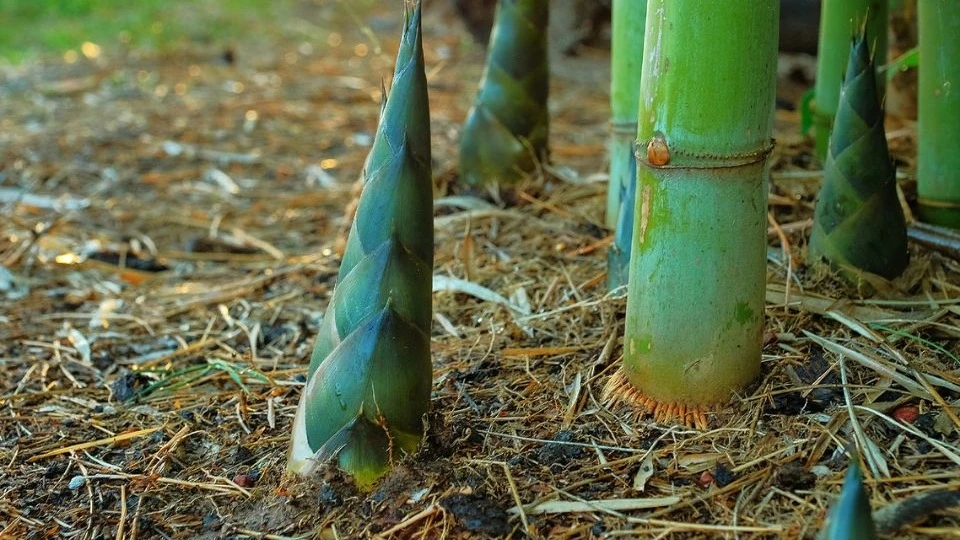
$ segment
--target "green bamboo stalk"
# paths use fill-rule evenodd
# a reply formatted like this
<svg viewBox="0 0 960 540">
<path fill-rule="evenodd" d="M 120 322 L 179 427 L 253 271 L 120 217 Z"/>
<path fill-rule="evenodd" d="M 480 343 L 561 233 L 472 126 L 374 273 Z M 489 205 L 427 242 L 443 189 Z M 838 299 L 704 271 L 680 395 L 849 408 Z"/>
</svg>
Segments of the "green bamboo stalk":
<svg viewBox="0 0 960 540">
<path fill-rule="evenodd" d="M 862 34 L 853 43 L 824 169 L 824 179 L 816 206 L 809 248 L 812 258 L 824 258 L 853 279 L 861 270 L 891 279 L 901 274 L 908 264 L 907 236 L 905 219 L 896 189 L 895 168 L 888 151 L 884 127 L 884 114 L 878 98 L 875 67 L 865 38 Z"/>
<path fill-rule="evenodd" d="M 547 106 L 549 77 L 547 42 L 548 0 L 500 0 L 497 7 L 484 73 L 475 103 L 468 115 L 461 138 L 460 151 L 461 179 L 469 186 L 512 185 L 537 169 L 538 163 L 546 159 L 549 127 Z"/>
<path fill-rule="evenodd" d="M 339 273 L 338 282 L 326 311 L 312 355 L 307 381 L 294 422 L 288 469 L 306 476 L 317 463 L 337 458 L 341 468 L 353 476 L 360 488 L 369 488 L 401 454 L 414 452 L 424 434 L 423 417 L 428 410 L 432 377 L 430 353 L 431 291 L 433 254 L 432 189 L 428 100 L 421 39 L 420 5 L 407 14 L 391 91 L 383 109 L 380 124 L 364 170 L 364 186 Z"/>
<path fill-rule="evenodd" d="M 749 383 L 759 373 L 766 270 L 766 201 L 776 78 L 779 2 L 768 0 L 730 0 L 723 2 L 703 2 L 699 0 L 648 0 L 638 135 L 638 182 L 622 371 L 607 385 L 607 399 L 628 399 L 641 404 L 662 421 L 676 416 L 687 423 L 705 427 L 704 408 L 727 400 L 733 392 Z M 703 54 L 703 43 L 710 43 L 710 54 Z"/>
<path fill-rule="evenodd" d="M 608 289 L 612 291 L 628 284 L 629 280 L 629 267 L 632 249 L 635 212 L 637 166 L 635 157 L 631 155 L 624 174 L 634 178 L 623 187 L 622 197 L 613 239 L 607 254 L 608 259 L 607 274 Z M 631 147 L 635 144 L 631 141 Z"/>
<path fill-rule="evenodd" d="M 630 183 L 635 183 L 636 178 L 629 173 L 630 165 L 634 160 L 634 144 L 636 140 L 640 82 L 646 14 L 646 0 L 614 0 L 612 11 L 611 73 L 611 123 L 612 127 L 610 155 L 611 163 L 607 204 L 606 225 L 612 229 L 617 225 L 622 195 Z"/>
<path fill-rule="evenodd" d="M 918 115 L 918 179 L 919 213 L 922 220 L 942 226 L 960 228 L 960 132 L 960 5 L 954 0 L 919 0 L 919 43 L 921 60 L 919 68 Z"/>
<path fill-rule="evenodd" d="M 872 540 L 877 537 L 875 524 L 872 517 L 869 497 L 863 485 L 862 474 L 855 456 L 850 462 L 840 497 L 830 509 L 825 526 L 818 536 L 818 540 Z"/>
<path fill-rule="evenodd" d="M 851 39 L 862 26 L 866 28 L 867 42 L 876 52 L 875 60 L 879 66 L 886 63 L 887 43 L 888 0 L 822 0 L 815 93 L 814 117 L 816 153 L 821 162 L 825 162 L 834 117 L 836 113 L 844 71 L 849 55 Z M 884 95 L 885 81 L 881 73 L 877 78 L 881 101 Z"/>
<path fill-rule="evenodd" d="M 646 17 L 646 0 L 615 0 L 613 4 L 612 38 L 611 111 L 610 172 L 608 187 L 606 225 L 615 231 L 614 241 L 608 253 L 608 284 L 611 290 L 626 284 L 633 227 L 633 210 L 636 181 L 636 159 L 634 153 L 634 144 L 636 140 L 641 68 L 643 53 L 643 40 Z"/>
</svg>

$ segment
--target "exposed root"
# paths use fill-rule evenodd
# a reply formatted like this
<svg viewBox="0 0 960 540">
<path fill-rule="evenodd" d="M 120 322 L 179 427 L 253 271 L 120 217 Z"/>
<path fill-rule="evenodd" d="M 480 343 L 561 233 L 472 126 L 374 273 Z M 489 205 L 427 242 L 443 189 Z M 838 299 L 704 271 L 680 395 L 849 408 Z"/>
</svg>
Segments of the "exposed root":
<svg viewBox="0 0 960 540">
<path fill-rule="evenodd" d="M 884 534 L 892 534 L 907 525 L 918 522 L 931 513 L 960 505 L 960 491 L 952 490 L 938 490 L 930 492 L 921 493 L 892 504 L 873 513 L 873 518 L 879 533 Z"/>
<path fill-rule="evenodd" d="M 628 379 L 621 367 L 608 381 L 603 390 L 602 399 L 610 407 L 624 402 L 635 411 L 639 419 L 649 413 L 657 423 L 668 423 L 679 422 L 688 427 L 704 430 L 708 429 L 708 423 L 704 408 L 697 406 L 690 406 L 679 403 L 661 403 L 642 394 Z"/>
</svg>

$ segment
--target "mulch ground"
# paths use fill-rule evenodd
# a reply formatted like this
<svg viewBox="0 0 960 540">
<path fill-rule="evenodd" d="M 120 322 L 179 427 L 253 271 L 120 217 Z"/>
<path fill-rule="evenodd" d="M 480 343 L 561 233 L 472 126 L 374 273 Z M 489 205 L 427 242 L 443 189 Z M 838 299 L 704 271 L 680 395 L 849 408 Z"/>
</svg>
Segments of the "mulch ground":
<svg viewBox="0 0 960 540">
<path fill-rule="evenodd" d="M 425 32 L 437 198 L 435 275 L 471 282 L 474 288 L 445 286 L 434 295 L 434 392 L 427 439 L 369 494 L 359 492 L 333 468 L 308 481 L 284 476 L 285 452 L 314 334 L 334 284 L 346 209 L 376 125 L 382 80 L 389 81 L 401 21 L 393 6 L 377 7 L 361 26 L 335 2 L 313 6 L 295 26 L 316 31 L 284 34 L 265 48 L 254 39 L 226 50 L 200 47 L 175 54 L 106 51 L 95 59 L 41 62 L 0 72 L 0 528 L 1 538 L 438 537 L 696 537 L 813 537 L 841 486 L 848 447 L 859 447 L 874 509 L 923 493 L 960 488 L 957 404 L 960 397 L 960 277 L 958 261 L 914 244 L 907 275 L 866 297 L 802 259 L 819 177 L 809 144 L 798 135 L 796 111 L 779 110 L 772 178 L 767 320 L 762 373 L 756 384 L 709 417 L 708 431 L 654 423 L 601 403 L 600 392 L 619 362 L 625 300 L 606 291 L 604 208 L 608 109 L 604 52 L 591 50 L 559 64 L 551 93 L 553 166 L 521 189 L 511 208 L 452 195 L 459 130 L 479 81 L 484 56 L 447 12 L 427 14 Z M 946 510 L 927 515 L 894 535 L 901 538 L 957 535 L 960 511 Z M 908 198 L 914 169 L 914 124 L 896 119 L 890 135 Z"/>
</svg>

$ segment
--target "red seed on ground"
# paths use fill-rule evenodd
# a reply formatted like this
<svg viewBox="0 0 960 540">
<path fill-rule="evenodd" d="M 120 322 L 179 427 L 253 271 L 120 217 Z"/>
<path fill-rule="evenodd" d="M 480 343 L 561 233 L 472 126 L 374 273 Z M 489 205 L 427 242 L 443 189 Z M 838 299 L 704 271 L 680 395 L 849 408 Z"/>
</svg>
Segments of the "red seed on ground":
<svg viewBox="0 0 960 540">
<path fill-rule="evenodd" d="M 919 408 L 915 405 L 903 405 L 894 410 L 893 415 L 894 418 L 908 424 L 913 424 L 917 419 L 919 415 Z"/>
<path fill-rule="evenodd" d="M 245 488 L 249 488 L 253 487 L 255 483 L 253 479 L 249 475 L 245 474 L 238 474 L 233 478 L 233 482 L 239 486 Z"/>
<path fill-rule="evenodd" d="M 709 470 L 705 470 L 701 475 L 698 482 L 702 487 L 708 487 L 715 482 L 714 475 Z"/>
</svg>

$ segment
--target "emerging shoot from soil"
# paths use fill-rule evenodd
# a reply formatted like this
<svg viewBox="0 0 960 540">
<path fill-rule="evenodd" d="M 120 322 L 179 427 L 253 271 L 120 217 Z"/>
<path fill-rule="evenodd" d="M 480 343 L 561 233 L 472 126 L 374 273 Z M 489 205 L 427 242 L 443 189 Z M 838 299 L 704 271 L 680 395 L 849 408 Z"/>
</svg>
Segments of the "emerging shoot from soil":
<svg viewBox="0 0 960 540">
<path fill-rule="evenodd" d="M 429 335 L 431 318 L 431 283 L 433 256 L 432 188 L 428 100 L 421 39 L 420 5 L 406 16 L 393 82 L 364 172 L 364 187 L 339 271 L 338 282 L 322 322 L 309 367 L 307 382 L 296 417 L 287 467 L 294 472 L 307 475 L 317 463 L 338 457 L 340 467 L 353 476 L 360 488 L 369 488 L 404 453 L 414 452 L 424 434 L 423 418 L 428 410 L 432 377 Z"/>
<path fill-rule="evenodd" d="M 830 509 L 825 526 L 818 537 L 819 540 L 872 540 L 876 538 L 875 525 L 872 518 L 869 497 L 863 485 L 863 480 L 857 460 L 855 456 L 850 462 L 841 493 L 839 498 Z"/>
<path fill-rule="evenodd" d="M 892 279 L 900 275 L 908 264 L 907 236 L 905 220 L 897 192 L 894 164 L 889 154 L 884 128 L 884 116 L 876 81 L 875 68 L 866 38 L 862 33 L 853 43 L 826 159 L 823 182 L 817 203 L 809 247 L 811 258 L 824 258 L 851 278 L 862 271 Z"/>
<path fill-rule="evenodd" d="M 549 81 L 547 38 L 548 0 L 499 0 L 489 45 L 485 71 L 475 103 L 468 115 L 461 138 L 460 149 L 461 180 L 466 184 L 475 187 L 515 184 L 525 176 L 535 172 L 539 163 L 546 158 L 549 126 L 547 105 Z"/>
</svg>

